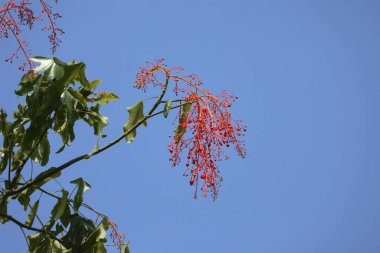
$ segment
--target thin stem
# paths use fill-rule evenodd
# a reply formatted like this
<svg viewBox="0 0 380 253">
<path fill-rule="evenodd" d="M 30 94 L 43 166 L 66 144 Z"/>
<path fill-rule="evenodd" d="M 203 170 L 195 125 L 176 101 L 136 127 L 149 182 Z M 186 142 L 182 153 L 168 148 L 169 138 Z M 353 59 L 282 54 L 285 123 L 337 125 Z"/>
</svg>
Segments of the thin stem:
<svg viewBox="0 0 380 253">
<path fill-rule="evenodd" d="M 7 24 L 5 25 L 8 26 L 9 30 L 11 31 L 19 46 L 18 50 L 21 49 L 25 57 L 30 68 L 31 70 L 33 67 L 33 65 L 25 49 L 23 43 L 22 45 L 22 40 L 19 38 L 17 34 L 6 20 L 2 17 L 0 17 L 0 20 L 1 18 L 3 24 Z"/>
<path fill-rule="evenodd" d="M 181 102 L 186 101 L 182 99 L 178 99 L 176 100 L 171 100 L 171 102 Z M 159 103 L 165 103 L 168 101 L 162 101 Z"/>
<path fill-rule="evenodd" d="M 29 250 L 30 247 L 29 242 L 25 233 L 25 232 L 22 227 L 19 227 L 22 232 L 23 235 L 27 244 Z"/>
<path fill-rule="evenodd" d="M 77 189 L 78 185 L 76 185 L 69 195 L 68 198 L 70 199 L 75 190 Z"/>
<path fill-rule="evenodd" d="M 148 98 L 141 100 L 143 101 L 152 100 L 150 99 L 158 98 L 160 96 L 156 96 Z"/>
<path fill-rule="evenodd" d="M 164 86 L 162 88 L 162 92 L 160 96 L 158 98 L 156 102 L 151 109 L 147 115 L 148 116 L 150 116 L 155 110 L 159 105 L 166 92 L 169 80 L 169 78 L 167 75 Z"/>
</svg>

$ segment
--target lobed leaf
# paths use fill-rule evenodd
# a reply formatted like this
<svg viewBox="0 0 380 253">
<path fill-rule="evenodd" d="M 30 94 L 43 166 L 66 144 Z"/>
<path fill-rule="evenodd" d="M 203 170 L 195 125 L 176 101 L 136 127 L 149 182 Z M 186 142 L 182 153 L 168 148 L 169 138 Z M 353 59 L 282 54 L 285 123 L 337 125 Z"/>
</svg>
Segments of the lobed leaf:
<svg viewBox="0 0 380 253">
<path fill-rule="evenodd" d="M 139 122 L 139 121 L 144 119 L 143 108 L 143 103 L 144 102 L 140 101 L 131 107 L 128 107 L 127 110 L 129 114 L 129 118 L 125 125 L 123 127 L 123 131 L 126 132 L 130 130 L 133 126 Z M 125 137 L 127 143 L 131 143 L 135 139 L 137 132 L 135 128 L 134 130 Z M 145 121 L 142 125 L 147 126 L 147 124 Z"/>
<path fill-rule="evenodd" d="M 84 192 L 91 188 L 91 185 L 85 181 L 84 182 L 83 178 L 79 178 L 70 182 L 71 183 L 77 185 L 77 190 L 76 194 L 74 198 L 74 212 L 77 212 L 83 201 L 83 198 Z"/>
<path fill-rule="evenodd" d="M 39 203 L 40 203 L 38 199 L 32 206 L 27 218 L 26 223 L 25 221 L 25 225 L 30 226 L 32 226 L 37 213 L 38 207 L 39 207 Z"/>
<path fill-rule="evenodd" d="M 62 197 L 59 199 L 54 207 L 51 212 L 51 220 L 55 220 L 54 221 L 60 218 L 64 213 L 69 204 L 68 201 L 68 192 L 64 190 L 62 190 Z"/>
</svg>

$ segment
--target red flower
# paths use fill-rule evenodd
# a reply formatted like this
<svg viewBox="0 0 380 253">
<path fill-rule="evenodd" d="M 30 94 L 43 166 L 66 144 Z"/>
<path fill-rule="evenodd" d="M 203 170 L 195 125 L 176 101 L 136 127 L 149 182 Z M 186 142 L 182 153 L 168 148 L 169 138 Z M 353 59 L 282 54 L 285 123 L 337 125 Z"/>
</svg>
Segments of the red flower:
<svg viewBox="0 0 380 253">
<path fill-rule="evenodd" d="M 232 145 L 241 157 L 245 157 L 246 154 L 244 144 L 240 137 L 245 134 L 246 128 L 240 120 L 236 120 L 232 118 L 229 109 L 237 98 L 236 96 L 230 94 L 225 91 L 216 96 L 209 91 L 199 87 L 202 83 L 197 76 L 193 74 L 185 75 L 179 75 L 184 69 L 181 67 L 171 68 L 167 68 L 162 58 L 155 63 L 148 63 L 146 67 L 141 68 L 137 75 L 137 79 L 135 86 L 146 91 L 149 83 L 150 85 L 164 87 L 164 82 L 161 82 L 157 75 L 160 72 L 165 74 L 167 80 L 172 79 L 174 82 L 173 92 L 177 95 L 181 94 L 185 103 L 178 112 L 179 123 L 174 135 L 174 140 L 170 143 L 169 148 L 171 155 L 170 160 L 173 166 L 179 165 L 181 160 L 181 153 L 185 152 L 187 155 L 186 169 L 185 176 L 190 176 L 190 185 L 196 184 L 195 197 L 199 186 L 205 196 L 210 192 L 215 200 L 222 179 L 220 172 L 217 166 L 217 162 L 229 158 L 224 149 Z"/>
<path fill-rule="evenodd" d="M 125 243 L 124 244 L 125 238 L 125 234 L 118 232 L 119 228 L 117 224 L 115 222 L 109 221 L 109 225 L 111 226 L 111 230 L 110 237 L 114 244 L 117 245 L 118 249 L 121 250 Z"/>
</svg>

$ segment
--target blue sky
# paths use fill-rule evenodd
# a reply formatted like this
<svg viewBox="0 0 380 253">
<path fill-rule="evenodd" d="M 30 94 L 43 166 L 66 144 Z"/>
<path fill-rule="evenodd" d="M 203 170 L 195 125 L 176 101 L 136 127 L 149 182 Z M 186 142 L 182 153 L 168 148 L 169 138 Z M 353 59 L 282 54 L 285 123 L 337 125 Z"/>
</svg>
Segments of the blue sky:
<svg viewBox="0 0 380 253">
<path fill-rule="evenodd" d="M 157 118 L 152 120 L 147 128 L 139 130 L 135 142 L 129 145 L 122 143 L 105 153 L 76 165 L 65 172 L 61 181 L 65 184 L 81 175 L 93 186 L 84 200 L 114 219 L 131 242 L 131 252 L 235 253 L 375 253 L 380 252 L 380 174 L 379 65 L 380 53 L 379 2 L 374 0 L 267 1 L 151 0 L 147 1 L 60 1 L 57 7 L 64 19 L 60 23 L 66 33 L 56 56 L 65 61 L 74 59 L 86 62 L 89 79 L 103 79 L 103 89 L 117 93 L 122 99 L 105 107 L 103 111 L 110 119 L 110 126 L 105 130 L 110 138 L 118 136 L 127 118 L 126 107 L 145 97 L 156 95 L 158 91 L 152 89 L 148 95 L 132 88 L 136 71 L 144 62 L 164 57 L 169 65 L 181 65 L 200 76 L 209 89 L 217 93 L 225 88 L 240 97 L 232 109 L 235 117 L 243 120 L 249 126 L 246 139 L 247 159 L 239 159 L 231 149 L 231 159 L 220 164 L 224 180 L 218 200 L 214 203 L 211 198 L 193 200 L 193 190 L 179 168 L 172 168 L 169 163 L 168 136 L 174 127 L 169 119 Z M 21 75 L 16 65 L 1 63 L 1 80 L 0 107 L 10 110 L 19 102 L 12 94 Z M 55 158 L 51 165 L 58 165 L 65 160 L 92 149 L 95 142 L 90 130 L 79 124 L 77 141 L 60 157 Z M 25 247 L 22 235 L 15 226 L 8 224 L 0 229 L 1 247 L 3 252 L 21 252 Z M 33 54 L 50 56 L 47 38 L 36 30 L 30 34 Z M 1 40 L 1 58 L 10 52 L 12 43 Z M 15 205 L 12 210 L 23 218 Z"/>
</svg>

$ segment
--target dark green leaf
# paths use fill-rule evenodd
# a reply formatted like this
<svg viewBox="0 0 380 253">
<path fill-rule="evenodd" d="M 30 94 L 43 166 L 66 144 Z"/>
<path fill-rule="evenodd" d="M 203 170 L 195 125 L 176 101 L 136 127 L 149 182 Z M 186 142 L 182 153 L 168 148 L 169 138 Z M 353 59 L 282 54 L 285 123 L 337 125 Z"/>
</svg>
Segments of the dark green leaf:
<svg viewBox="0 0 380 253">
<path fill-rule="evenodd" d="M 3 146 L 0 151 L 0 176 L 2 173 L 6 168 L 8 164 L 9 158 L 9 153 L 10 148 L 8 135 L 9 123 L 5 120 L 7 119 L 7 115 L 5 111 L 2 109 L 0 109 L 0 134 L 4 135 L 3 136 Z"/>
<path fill-rule="evenodd" d="M 109 221 L 107 217 L 105 217 L 96 229 L 96 230 L 92 232 L 85 242 L 83 243 L 81 248 L 86 252 L 92 252 L 91 249 L 96 248 L 102 249 L 100 248 L 102 247 L 96 247 L 94 246 L 99 246 L 103 244 L 107 241 L 106 238 L 106 231 L 108 230 L 109 226 Z M 94 251 L 97 252 L 99 251 Z"/>
<path fill-rule="evenodd" d="M 123 247 L 121 252 L 124 253 L 130 253 L 129 246 L 129 241 L 126 243 L 125 244 Z"/>
<path fill-rule="evenodd" d="M 72 251 L 67 249 L 59 242 L 49 237 L 45 234 L 41 233 L 37 233 L 32 235 L 30 235 L 27 237 L 29 245 L 28 253 L 75 253 Z"/>
<path fill-rule="evenodd" d="M 4 199 L 3 198 L 1 202 L 0 200 L 0 213 L 3 214 L 7 214 L 7 208 L 8 200 Z M 0 216 L 0 224 L 4 224 L 6 221 L 6 219 L 5 219 Z"/>
<path fill-rule="evenodd" d="M 23 205 L 24 209 L 24 211 L 26 211 L 30 202 L 30 198 L 31 192 L 29 195 L 28 190 L 29 189 L 25 189 L 25 190 L 21 192 L 18 196 L 18 200 L 21 205 Z"/>
<path fill-rule="evenodd" d="M 48 162 L 49 161 L 50 149 L 50 144 L 48 138 L 48 133 L 45 133 L 40 143 L 39 148 L 41 156 L 41 163 L 40 161 L 41 166 L 45 166 Z"/>
<path fill-rule="evenodd" d="M 62 190 L 62 196 L 58 201 L 54 207 L 51 213 L 51 220 L 55 220 L 54 221 L 60 218 L 64 213 L 64 212 L 68 205 L 68 192 L 64 190 Z"/>
<path fill-rule="evenodd" d="M 82 242 L 87 238 L 88 238 L 91 233 L 96 230 L 96 228 L 93 221 L 79 215 L 78 213 L 71 215 L 68 219 L 70 226 L 70 227 L 67 233 L 61 238 L 65 243 L 65 244 L 72 245 L 72 252 L 80 252 Z"/>
<path fill-rule="evenodd" d="M 36 250 L 41 244 L 41 242 L 44 238 L 44 234 L 37 232 L 37 233 L 27 236 L 27 238 L 29 245 L 29 251 L 32 252 L 36 252 Z"/>
<path fill-rule="evenodd" d="M 39 200 L 37 200 L 33 205 L 31 208 L 31 209 L 28 215 L 27 219 L 25 223 L 25 225 L 30 226 L 32 226 L 39 206 Z"/>
<path fill-rule="evenodd" d="M 73 97 L 80 102 L 80 103 L 84 108 L 86 105 L 86 100 L 81 93 L 76 90 L 72 88 L 68 88 L 67 90 L 72 96 Z"/>
<path fill-rule="evenodd" d="M 71 183 L 77 185 L 77 190 L 76 194 L 74 198 L 74 212 L 77 212 L 83 201 L 83 195 L 85 191 L 91 188 L 91 187 L 92 186 L 82 179 L 84 178 L 79 178 L 70 182 Z"/>
<path fill-rule="evenodd" d="M 92 98 L 89 98 L 88 101 L 92 102 L 96 102 L 104 104 L 107 104 L 109 101 L 114 100 L 118 100 L 119 98 L 118 96 L 112 93 L 106 92 L 99 92 L 96 97 Z"/>
<path fill-rule="evenodd" d="M 69 225 L 70 221 L 71 213 L 69 204 L 67 204 L 64 211 L 62 217 L 61 215 L 60 220 L 63 226 L 66 227 Z"/>
<path fill-rule="evenodd" d="M 108 125 L 108 118 L 98 113 L 98 108 L 100 107 L 91 107 L 89 111 L 86 112 L 89 118 L 86 120 L 85 120 L 89 125 L 93 126 L 94 130 L 94 134 L 98 136 L 102 135 L 102 131 L 104 127 Z"/>
<path fill-rule="evenodd" d="M 27 94 L 32 91 L 33 91 L 34 87 L 34 82 L 37 77 L 38 76 L 34 76 L 28 73 L 26 73 L 22 78 L 19 84 L 20 87 L 21 85 L 21 88 L 17 90 L 15 90 L 16 95 L 21 96 L 23 96 Z"/>
</svg>

